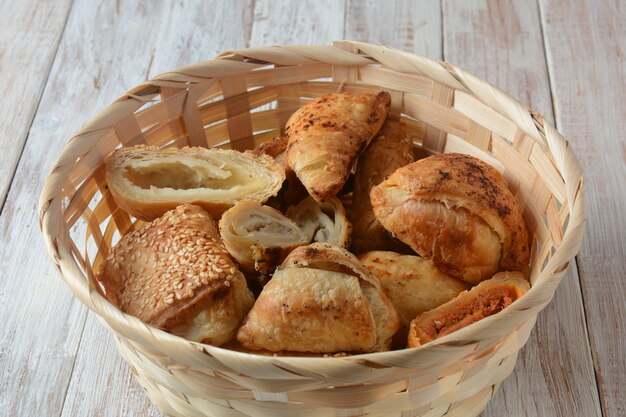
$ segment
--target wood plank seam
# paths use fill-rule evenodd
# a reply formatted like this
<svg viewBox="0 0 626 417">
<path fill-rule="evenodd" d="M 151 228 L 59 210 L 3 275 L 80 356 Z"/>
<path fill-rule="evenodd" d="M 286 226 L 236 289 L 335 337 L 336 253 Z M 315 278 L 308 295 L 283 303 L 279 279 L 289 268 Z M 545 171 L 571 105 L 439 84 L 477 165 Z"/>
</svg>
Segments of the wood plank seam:
<svg viewBox="0 0 626 417">
<path fill-rule="evenodd" d="M 575 276 L 578 278 L 577 283 L 581 294 L 581 298 L 583 305 L 584 328 L 586 337 L 589 344 L 593 367 L 597 393 L 600 404 L 600 411 L 602 416 L 606 416 L 606 407 L 602 393 L 600 388 L 600 384 L 597 366 L 597 352 L 593 352 L 592 346 L 593 346 L 589 330 L 589 326 L 587 314 L 587 304 L 585 299 L 585 295 L 580 278 L 580 272 L 578 256 L 576 256 L 570 268 L 572 268 L 576 270 Z"/>
<path fill-rule="evenodd" d="M 93 313 L 89 310 L 82 323 L 79 337 L 79 341 L 76 346 L 70 372 L 70 376 L 67 380 L 64 388 L 63 399 L 61 403 L 61 407 L 59 408 L 59 412 L 58 417 L 62 416 L 70 386 L 73 377 L 76 364 L 78 357 L 78 351 L 80 348 L 87 320 L 88 315 Z"/>
<path fill-rule="evenodd" d="M 550 59 L 549 55 L 547 51 L 546 38 L 544 27 L 544 13 L 541 2 L 540 0 L 536 0 L 538 12 L 539 12 L 539 25 L 541 37 L 543 45 L 543 51 L 545 60 L 547 67 L 547 74 L 549 89 L 550 98 L 550 102 L 552 109 L 553 119 L 554 125 L 558 130 L 557 119 L 557 110 L 556 106 L 555 93 L 553 84 L 552 75 L 550 69 Z"/>
<path fill-rule="evenodd" d="M 26 136 L 22 142 L 18 158 L 16 159 L 11 171 L 11 179 L 7 188 L 0 202 L 0 215 L 2 212 L 10 191 L 13 185 L 18 166 L 21 159 L 32 128 L 35 117 L 37 115 L 42 98 L 49 79 L 53 64 L 56 58 L 60 45 L 65 33 L 65 29 L 74 3 L 73 0 L 66 14 L 63 24 L 63 28 L 54 48 L 54 52 L 51 56 L 46 69 L 46 77 L 42 84 L 37 101 L 37 103 L 30 119 L 28 122 L 28 128 L 26 131 Z"/>
<path fill-rule="evenodd" d="M 600 387 L 600 383 L 597 366 L 597 352 L 594 352 L 589 327 L 588 310 L 587 312 L 588 305 L 585 299 L 585 295 L 581 280 L 579 261 L 579 256 L 575 256 L 573 263 L 570 267 L 576 272 L 573 275 L 576 279 L 577 284 L 581 295 L 581 299 L 583 306 L 584 330 L 592 360 L 595 382 L 595 386 L 600 404 L 600 412 L 603 417 L 606 413 L 606 408 Z M 544 25 L 545 23 L 545 12 L 543 9 L 541 0 L 537 0 L 537 4 L 539 15 L 539 24 L 547 70 L 548 83 L 552 109 L 554 126 L 557 130 L 561 128 L 558 122 L 558 108 L 556 104 L 556 96 L 554 88 L 552 69 L 553 68 L 551 55 L 548 52 L 546 36 Z"/>
</svg>

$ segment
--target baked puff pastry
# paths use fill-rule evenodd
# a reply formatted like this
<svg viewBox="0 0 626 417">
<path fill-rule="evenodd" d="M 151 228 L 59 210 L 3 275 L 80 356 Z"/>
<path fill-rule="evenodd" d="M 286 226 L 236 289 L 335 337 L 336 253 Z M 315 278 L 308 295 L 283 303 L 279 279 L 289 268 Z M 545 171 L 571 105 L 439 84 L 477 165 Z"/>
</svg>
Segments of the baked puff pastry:
<svg viewBox="0 0 626 417">
<path fill-rule="evenodd" d="M 264 154 L 273 157 L 276 162 L 285 170 L 286 178 L 277 196 L 278 205 L 284 208 L 295 204 L 305 198 L 308 194 L 307 190 L 302 184 L 292 169 L 288 165 L 286 161 L 286 151 L 288 143 L 288 136 L 279 136 L 271 139 L 261 144 L 251 151 L 256 156 Z"/>
<path fill-rule="evenodd" d="M 309 240 L 296 224 L 277 210 L 271 207 L 262 205 L 257 201 L 245 200 L 237 203 L 230 209 L 224 213 L 219 222 L 219 229 L 224 243 L 229 252 L 237 261 L 245 273 L 257 273 L 264 277 L 269 274 L 280 264 L 290 251 L 299 246 L 308 244 Z"/>
<path fill-rule="evenodd" d="M 460 278 L 469 283 L 476 284 L 502 270 L 521 270 L 530 262 L 529 237 L 520 209 L 501 174 L 493 167 L 472 156 L 460 154 L 440 154 L 423 159 L 398 169 L 386 180 L 372 189 L 370 196 L 375 216 L 392 235 L 408 245 L 421 256 L 430 260 L 444 273 Z"/>
<path fill-rule="evenodd" d="M 361 262 L 380 282 L 385 293 L 393 304 L 399 316 L 401 325 L 404 330 L 404 341 L 409 324 L 417 315 L 437 307 L 454 298 L 461 292 L 467 290 L 468 286 L 461 280 L 451 277 L 437 270 L 432 263 L 418 256 L 404 255 L 389 251 L 373 251 L 362 254 L 358 258 Z"/>
<path fill-rule="evenodd" d="M 347 352 L 372 352 L 389 350 L 392 337 L 399 327 L 399 320 L 395 309 L 382 290 L 379 282 L 358 261 L 353 255 L 336 245 L 325 243 L 316 243 L 293 250 L 276 271 L 272 279 L 264 288 L 237 334 L 237 339 L 245 348 L 256 350 L 328 353 Z"/>
<path fill-rule="evenodd" d="M 105 297 L 124 312 L 136 316 L 142 321 L 193 341 L 219 345 L 227 342 L 233 338 L 243 318 L 254 303 L 253 295 L 247 286 L 245 277 L 238 269 L 221 242 L 212 220 L 202 208 L 192 205 L 182 205 L 154 221 L 122 237 L 118 244 L 110 250 L 106 261 L 96 278 L 104 289 Z"/>
<path fill-rule="evenodd" d="M 161 149 L 149 145 L 117 149 L 106 161 L 106 177 L 109 188 L 118 205 L 131 215 L 143 220 L 152 220 L 183 203 L 196 204 L 202 207 L 212 216 L 216 218 L 239 200 L 250 199 L 264 202 L 270 197 L 277 194 L 285 178 L 285 172 L 272 158 L 266 155 L 256 156 L 248 152 L 240 152 L 232 150 L 210 149 L 200 147 L 172 148 Z"/>
<path fill-rule="evenodd" d="M 288 136 L 287 161 L 309 193 L 316 201 L 322 202 L 337 194 L 345 183 L 358 157 L 378 132 L 388 115 L 390 106 L 390 94 L 384 91 L 378 93 L 362 94 L 340 93 L 321 96 L 304 105 L 291 116 L 286 125 L 286 132 Z"/>
<path fill-rule="evenodd" d="M 417 347 L 499 312 L 513 303 L 529 290 L 529 283 L 520 272 L 502 272 L 485 281 L 468 291 L 463 292 L 450 301 L 434 309 L 419 315 L 410 324 L 407 347 Z"/>
<path fill-rule="evenodd" d="M 352 206 L 353 240 L 352 247 L 355 252 L 361 252 L 373 250 L 398 250 L 402 244 L 390 236 L 374 215 L 370 199 L 371 188 L 383 181 L 398 168 L 413 162 L 413 143 L 407 135 L 405 127 L 401 122 L 388 119 L 377 136 L 365 150 L 359 159 L 354 179 L 354 184 Z"/>
<path fill-rule="evenodd" d="M 292 219 L 301 229 L 309 242 L 326 242 L 333 243 L 341 247 L 346 248 L 350 247 L 352 226 L 348 219 L 344 208 L 339 198 L 333 197 L 323 203 L 317 203 L 313 198 L 309 196 L 297 205 L 289 207 L 286 212 L 286 216 Z"/>
</svg>

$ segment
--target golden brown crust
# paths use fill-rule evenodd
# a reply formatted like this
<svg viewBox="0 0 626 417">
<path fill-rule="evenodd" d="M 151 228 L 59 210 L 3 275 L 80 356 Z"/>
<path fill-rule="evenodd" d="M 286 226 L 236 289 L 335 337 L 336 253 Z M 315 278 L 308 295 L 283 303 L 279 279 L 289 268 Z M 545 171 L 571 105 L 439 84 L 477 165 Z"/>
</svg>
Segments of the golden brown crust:
<svg viewBox="0 0 626 417">
<path fill-rule="evenodd" d="M 382 91 L 376 94 L 352 94 L 346 92 L 321 96 L 303 106 L 290 117 L 286 126 L 289 142 L 287 149 L 287 162 L 307 189 L 310 195 L 318 201 L 322 202 L 337 194 L 347 180 L 349 174 L 360 154 L 378 132 L 388 115 L 390 104 L 390 94 Z"/>
<path fill-rule="evenodd" d="M 237 201 L 244 199 L 252 199 L 264 202 L 270 197 L 277 194 L 285 178 L 285 172 L 272 158 L 266 155 L 255 156 L 250 152 L 194 147 L 161 149 L 157 147 L 144 145 L 127 148 L 122 148 L 115 151 L 106 161 L 106 175 L 109 188 L 116 202 L 129 214 L 143 220 L 152 220 L 182 204 L 195 204 L 201 206 L 212 216 L 217 218 Z"/>
<path fill-rule="evenodd" d="M 107 260 L 97 278 L 104 288 L 106 298 L 124 312 L 135 316 L 147 323 L 198 341 L 204 341 L 217 345 L 229 340 L 253 302 L 253 297 L 247 287 L 245 279 L 221 243 L 212 220 L 202 208 L 192 205 L 182 205 L 154 221 L 122 237 L 119 243 L 110 250 Z M 190 329 L 190 323 L 200 314 L 213 319 L 215 323 L 196 323 Z"/>
<path fill-rule="evenodd" d="M 528 264 L 530 256 L 528 232 L 519 207 L 501 174 L 494 168 L 477 158 L 460 154 L 443 154 L 429 157 L 400 168 L 385 181 L 372 189 L 370 195 L 375 215 L 382 225 L 396 237 L 412 247 L 420 255 L 433 261 L 438 268 L 447 273 L 471 283 L 477 283 L 501 270 L 521 270 Z"/>
<path fill-rule="evenodd" d="M 244 200 L 237 203 L 222 215 L 219 224 L 220 234 L 228 251 L 237 261 L 246 273 L 259 274 L 263 277 L 273 272 L 276 267 L 284 260 L 288 253 L 298 246 L 306 245 L 310 242 L 297 224 L 274 208 L 263 205 L 256 201 Z"/>
<path fill-rule="evenodd" d="M 421 314 L 411 321 L 407 347 L 417 347 L 457 330 L 467 326 L 488 316 L 498 313 L 518 299 L 530 289 L 529 283 L 520 272 L 500 272 L 490 279 L 482 282 L 469 291 L 465 291 L 450 301 L 434 309 Z"/>
<path fill-rule="evenodd" d="M 285 170 L 286 178 L 277 196 L 271 200 L 268 204 L 275 205 L 283 210 L 290 206 L 295 204 L 308 196 L 308 192 L 295 173 L 287 163 L 286 158 L 286 151 L 288 143 L 288 136 L 281 136 L 273 138 L 268 141 L 261 144 L 251 151 L 256 156 L 264 154 L 273 157 L 276 162 Z"/>
<path fill-rule="evenodd" d="M 380 284 L 358 261 L 353 255 L 333 244 L 317 243 L 295 249 L 277 270 L 272 279 L 264 288 L 237 335 L 237 339 L 245 348 L 256 350 L 330 353 L 339 352 L 368 352 L 388 350 L 392 337 L 399 325 L 397 314 L 392 305 L 380 288 Z"/>
<path fill-rule="evenodd" d="M 428 261 L 418 256 L 410 255 L 404 255 L 388 251 L 371 251 L 358 256 L 359 261 L 379 280 L 385 293 L 394 305 L 400 317 L 401 324 L 407 328 L 409 324 L 417 315 L 437 307 L 452 299 L 462 291 L 467 290 L 468 286 L 462 281 L 447 275 L 438 270 Z"/>
<path fill-rule="evenodd" d="M 354 179 L 352 220 L 353 224 L 353 242 L 352 247 L 355 252 L 362 252 L 372 250 L 395 250 L 402 247 L 402 243 L 392 238 L 375 217 L 372 208 L 369 195 L 372 188 L 383 181 L 398 168 L 413 162 L 413 145 L 411 140 L 407 135 L 405 126 L 401 122 L 388 119 L 377 136 L 366 149 L 359 159 Z"/>
<path fill-rule="evenodd" d="M 256 156 L 259 156 L 263 154 L 268 155 L 274 158 L 281 157 L 285 152 L 287 148 L 288 142 L 288 136 L 279 136 L 271 139 L 267 141 L 262 143 L 252 150 L 250 152 Z M 287 168 L 286 162 L 284 166 L 284 168 Z M 282 159 L 280 162 L 283 163 Z"/>
</svg>

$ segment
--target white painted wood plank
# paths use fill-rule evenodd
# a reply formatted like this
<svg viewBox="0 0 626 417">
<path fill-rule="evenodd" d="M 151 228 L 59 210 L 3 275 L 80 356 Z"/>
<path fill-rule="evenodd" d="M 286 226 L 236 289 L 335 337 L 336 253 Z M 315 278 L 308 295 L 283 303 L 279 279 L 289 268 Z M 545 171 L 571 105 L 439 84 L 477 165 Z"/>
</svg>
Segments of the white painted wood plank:
<svg viewBox="0 0 626 417">
<path fill-rule="evenodd" d="M 166 6 L 158 12 L 161 22 L 158 28 L 158 33 L 153 46 L 153 58 L 149 78 L 182 66 L 213 58 L 220 53 L 226 50 L 246 47 L 249 42 L 252 26 L 253 0 L 246 0 L 226 1 L 213 0 L 194 2 L 166 2 Z"/>
<path fill-rule="evenodd" d="M 254 18 L 250 42 L 250 46 L 254 47 L 259 46 L 297 44 L 329 44 L 334 40 L 343 39 L 344 31 L 345 0 L 309 0 L 296 2 L 285 0 L 274 1 L 270 0 L 257 0 L 254 9 Z"/>
<path fill-rule="evenodd" d="M 599 415 L 598 401 L 586 331 L 578 278 L 574 266 L 565 278 L 553 301 L 540 316 L 527 345 L 522 351 L 513 377 L 506 380 L 484 414 L 486 416 L 499 416 L 514 413 L 527 416 Z M 446 59 L 468 70 L 501 88 L 531 107 L 541 112 L 548 120 L 552 119 L 551 97 L 543 46 L 538 8 L 536 4 L 520 1 L 505 3 L 494 1 L 467 2 L 447 0 L 444 7 L 445 46 Z"/>
<path fill-rule="evenodd" d="M 97 26 L 97 22 L 108 17 L 117 19 L 117 23 L 106 32 L 95 31 L 91 36 L 106 48 L 107 60 L 92 60 L 82 56 L 81 61 L 100 74 L 99 82 L 109 97 L 107 101 L 99 100 L 90 104 L 96 110 L 100 110 L 116 97 L 141 82 L 143 78 L 203 60 L 210 59 L 223 50 L 245 47 L 249 39 L 252 12 L 249 0 L 242 0 L 235 2 L 164 2 L 153 8 L 145 8 L 137 1 L 136 9 L 119 14 L 113 4 L 104 1 L 99 9 L 95 10 L 90 1 L 83 0 L 76 3 L 77 15 L 85 25 Z M 109 416 L 143 415 L 158 416 L 162 415 L 150 402 L 143 390 L 131 375 L 127 365 L 118 354 L 109 332 L 101 327 L 90 311 L 78 352 L 73 374 L 67 392 L 62 416 L 84 416 L 88 415 Z M 72 19 L 68 24 L 68 37 L 61 46 L 65 49 L 80 49 L 82 24 Z M 123 62 L 128 58 L 117 46 L 117 38 L 129 37 L 138 44 L 131 48 L 141 50 L 131 62 Z M 76 85 L 77 93 L 88 93 L 89 87 L 85 80 L 73 74 L 77 79 Z M 140 38 L 128 33 L 129 28 L 134 31 L 138 28 L 148 32 Z M 118 71 L 110 72 L 110 60 L 114 61 Z M 123 85 L 116 84 L 116 78 L 125 78 Z"/>
<path fill-rule="evenodd" d="M 52 1 L 33 0 L 0 2 L 0 75 L 0 89 L 2 96 L 0 103 L 0 133 L 0 153 L 2 160 L 0 167 L 0 208 L 4 201 L 25 142 L 26 137 L 38 105 L 71 5 L 71 0 Z"/>
<path fill-rule="evenodd" d="M 346 25 L 346 39 L 385 45 L 416 53 L 437 60 L 442 59 L 442 41 L 441 8 L 439 1 L 428 0 L 406 1 L 397 0 L 389 1 L 370 0 L 366 1 L 350 0 Z"/>
<path fill-rule="evenodd" d="M 113 417 L 122 416 L 143 416 L 158 417 L 162 415 L 156 407 L 150 403 L 144 390 L 135 380 L 130 373 L 128 365 L 120 356 L 116 349 L 111 333 L 96 318 L 95 314 L 90 312 L 85 324 L 85 328 L 76 360 L 62 415 L 67 416 L 97 416 L 102 417 L 109 416 Z"/>
<path fill-rule="evenodd" d="M 600 413 L 579 285 L 574 264 L 558 290 L 551 304 L 540 314 L 535 328 L 526 346 L 522 349 L 514 374 L 505 381 L 483 415 L 492 416 L 514 415 L 519 416 L 566 416 L 573 415 L 596 416 Z M 536 3 L 524 1 L 503 2 L 490 0 L 468 2 L 460 0 L 444 0 L 445 58 L 497 86 L 544 115 L 548 120 L 552 119 L 550 88 L 543 46 L 539 13 Z"/>
<path fill-rule="evenodd" d="M 621 0 L 607 0 L 600 2 L 540 0 L 552 89 L 555 103 L 557 127 L 569 141 L 582 163 L 585 177 L 587 206 L 589 210 L 586 234 L 578 261 L 590 338 L 602 408 L 605 417 L 626 416 L 626 252 L 626 124 L 626 3 Z"/>
</svg>

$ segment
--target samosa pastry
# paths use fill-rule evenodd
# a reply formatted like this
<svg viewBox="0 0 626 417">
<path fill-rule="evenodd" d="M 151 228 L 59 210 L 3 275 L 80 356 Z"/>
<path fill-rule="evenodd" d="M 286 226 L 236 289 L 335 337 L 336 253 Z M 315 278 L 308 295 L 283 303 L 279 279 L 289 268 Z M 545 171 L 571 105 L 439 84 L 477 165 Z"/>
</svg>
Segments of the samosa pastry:
<svg viewBox="0 0 626 417">
<path fill-rule="evenodd" d="M 348 248 L 350 244 L 352 228 L 351 224 L 347 217 L 342 203 L 335 196 L 323 203 L 317 203 L 310 195 L 295 206 L 290 207 L 286 212 L 286 216 L 292 219 L 301 229 L 310 242 L 324 242 L 333 243 L 344 248 Z"/>
<path fill-rule="evenodd" d="M 335 245 L 326 243 L 317 243 L 297 248 L 288 256 L 265 287 L 238 332 L 237 339 L 245 348 L 256 350 L 329 353 L 342 352 L 372 352 L 388 350 L 393 336 L 399 325 L 398 316 L 392 304 L 384 294 L 377 279 L 370 274 L 353 255 Z"/>
<path fill-rule="evenodd" d="M 255 301 L 246 284 L 246 280 L 222 244 L 212 220 L 204 210 L 195 205 L 182 205 L 154 221 L 122 237 L 118 244 L 110 250 L 105 264 L 96 278 L 104 288 L 106 298 L 124 312 L 135 316 L 147 323 L 193 341 L 221 345 L 234 337 L 243 318 Z"/>
<path fill-rule="evenodd" d="M 219 225 L 220 233 L 226 247 L 232 256 L 237 260 L 244 272 L 251 273 L 258 273 L 264 276 L 272 272 L 282 261 L 290 251 L 297 247 L 308 243 L 307 239 L 300 229 L 294 222 L 272 207 L 262 205 L 256 201 L 243 200 L 239 202 L 225 213 L 220 220 Z"/>
<path fill-rule="evenodd" d="M 402 244 L 390 236 L 374 215 L 370 200 L 370 190 L 383 181 L 398 168 L 413 162 L 413 144 L 407 135 L 405 127 L 401 122 L 388 119 L 377 136 L 370 144 L 359 159 L 356 173 L 354 179 L 354 185 L 352 206 L 353 240 L 352 247 L 355 252 L 361 252 L 373 250 L 395 250 L 400 248 Z"/>
<path fill-rule="evenodd" d="M 316 201 L 322 202 L 337 194 L 345 183 L 358 157 L 378 132 L 388 115 L 390 106 L 390 94 L 381 90 L 379 93 L 360 94 L 340 93 L 321 96 L 304 105 L 291 116 L 286 125 L 286 132 L 288 136 L 287 161 L 309 193 Z"/>
<path fill-rule="evenodd" d="M 392 235 L 407 244 L 421 256 L 430 260 L 443 272 L 473 284 L 478 283 L 499 271 L 508 270 L 520 271 L 529 264 L 530 253 L 528 232 L 519 206 L 501 174 L 488 164 L 472 156 L 460 154 L 440 154 L 423 159 L 398 169 L 386 180 L 372 189 L 370 196 L 375 216 Z"/>
<path fill-rule="evenodd" d="M 530 286 L 528 282 L 520 272 L 500 272 L 490 279 L 484 281 L 469 291 L 463 292 L 449 302 L 418 316 L 411 322 L 407 347 L 417 347 L 455 331 L 501 311 L 513 303 L 529 290 Z"/>
<path fill-rule="evenodd" d="M 362 263 L 380 282 L 386 294 L 395 307 L 399 315 L 402 326 L 407 329 L 409 324 L 417 315 L 437 307 L 452 299 L 469 287 L 462 281 L 444 274 L 438 270 L 428 261 L 420 257 L 411 255 L 403 255 L 388 251 L 372 251 L 363 254 L 358 257 Z"/>
</svg>

